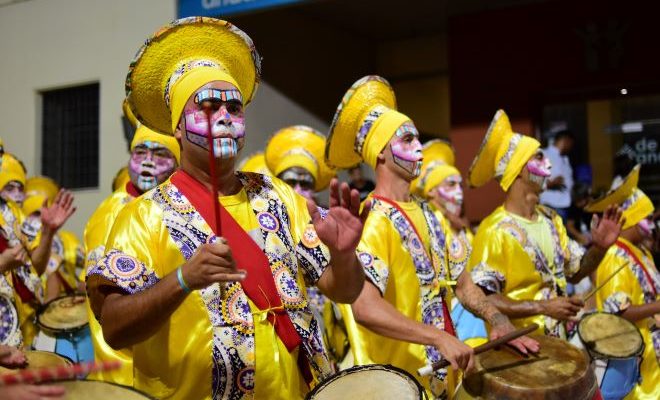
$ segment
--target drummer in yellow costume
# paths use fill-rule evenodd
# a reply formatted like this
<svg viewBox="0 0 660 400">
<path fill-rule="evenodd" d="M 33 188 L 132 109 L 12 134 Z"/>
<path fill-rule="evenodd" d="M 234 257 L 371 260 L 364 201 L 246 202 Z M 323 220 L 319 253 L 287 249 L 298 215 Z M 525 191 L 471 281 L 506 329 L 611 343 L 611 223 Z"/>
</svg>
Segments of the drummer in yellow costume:
<svg viewBox="0 0 660 400">
<path fill-rule="evenodd" d="M 366 201 L 371 208 L 358 249 L 358 255 L 368 279 L 359 297 L 350 309 L 345 306 L 343 311 L 356 364 L 380 363 L 393 365 L 414 374 L 420 366 L 447 358 L 454 368 L 468 369 L 473 363 L 473 350 L 455 338 L 446 298 L 450 281 L 458 281 L 457 296 L 471 309 L 497 325 L 495 337 L 513 330 L 511 323 L 488 302 L 481 290 L 472 283 L 469 274 L 461 274 L 465 265 L 452 263 L 448 255 L 445 228 L 427 203 L 411 197 L 409 191 L 410 183 L 419 173 L 422 161 L 421 146 L 415 126 L 409 118 L 396 110 L 396 100 L 392 89 L 387 81 L 377 76 L 368 76 L 356 81 L 345 95 L 334 117 L 326 150 L 326 161 L 335 168 L 347 168 L 363 161 L 376 170 L 376 189 Z M 456 384 L 452 370 L 442 369 L 421 383 L 434 398 L 445 398 L 452 395 Z M 515 342 L 525 352 L 525 342 L 535 349 L 536 343 L 525 338 Z"/>
<path fill-rule="evenodd" d="M 119 213 L 130 201 L 163 182 L 173 173 L 179 164 L 180 158 L 180 147 L 176 139 L 171 136 L 158 133 L 138 123 L 130 148 L 131 153 L 128 163 L 128 180 L 101 203 L 88 221 L 83 236 L 86 258 L 86 272 L 95 265 L 105 252 L 105 245 L 110 233 L 111 228 Z M 117 359 L 123 362 L 120 370 L 92 373 L 89 378 L 130 386 L 133 382 L 133 368 L 130 349 L 114 350 L 105 342 L 101 329 L 90 308 L 88 310 L 90 327 L 96 361 L 105 361 Z M 129 111 L 125 106 L 124 113 L 129 115 L 129 121 L 134 121 Z"/>
<path fill-rule="evenodd" d="M 597 307 L 601 310 L 617 314 L 637 325 L 644 339 L 645 347 L 640 368 L 641 380 L 625 398 L 644 400 L 658 399 L 660 395 L 660 296 L 660 275 L 650 252 L 643 244 L 644 240 L 652 236 L 653 224 L 651 219 L 654 209 L 652 202 L 637 186 L 640 168 L 638 164 L 619 187 L 607 194 L 604 198 L 594 201 L 585 208 L 589 212 L 603 212 L 608 206 L 617 205 L 622 208 L 625 221 L 622 232 L 617 241 L 608 251 L 597 271 L 595 286 L 599 287 L 604 283 L 603 287 L 596 292 Z M 616 273 L 620 267 L 626 265 L 623 269 Z"/>
<path fill-rule="evenodd" d="M 441 139 L 434 139 L 424 144 L 422 149 L 423 161 L 420 175 L 411 184 L 411 192 L 427 200 L 434 209 L 436 216 L 444 225 L 447 233 L 449 258 L 452 263 L 465 265 L 470 254 L 473 234 L 467 222 L 462 219 L 463 201 L 462 176 L 458 169 L 454 166 L 455 158 L 453 149 L 449 143 Z M 456 298 L 451 298 L 451 315 L 457 331 L 457 336 L 473 348 L 488 341 L 484 321 L 476 317 L 462 306 Z"/>
<path fill-rule="evenodd" d="M 43 291 L 40 276 L 45 270 L 50 257 L 52 241 L 57 232 L 75 210 L 73 204 L 73 197 L 68 191 L 60 191 L 51 206 L 42 208 L 41 218 L 43 229 L 36 231 L 28 224 L 20 207 L 25 197 L 24 190 L 26 181 L 24 168 L 18 160 L 9 154 L 3 153 L 0 168 L 0 227 L 1 231 L 0 247 L 2 252 L 0 265 L 0 300 L 8 312 L 2 314 L 3 322 L 0 326 L 0 344 L 19 345 L 31 345 L 36 332 L 34 316 L 43 299 Z"/>
<path fill-rule="evenodd" d="M 364 274 L 354 253 L 362 230 L 357 191 L 350 192 L 346 184 L 331 183 L 331 208 L 325 211 L 310 206 L 286 184 L 273 177 L 234 171 L 237 154 L 245 142 L 244 106 L 252 100 L 259 78 L 259 57 L 249 37 L 233 25 L 221 20 L 195 17 L 178 20 L 156 33 L 139 52 L 127 78 L 127 96 L 139 120 L 157 131 L 173 132 L 182 147 L 181 168 L 167 181 L 124 207 L 118 216 L 106 244 L 106 254 L 90 269 L 87 282 L 92 307 L 102 324 L 105 340 L 115 348 L 133 348 L 134 387 L 160 399 L 301 399 L 314 382 L 329 375 L 331 371 L 316 320 L 312 317 L 305 295 L 306 284 L 316 284 L 329 298 L 341 302 L 353 302 L 364 284 Z M 209 154 L 217 171 L 220 224 L 216 222 L 211 190 Z M 210 119 L 212 138 L 207 137 Z"/>
<path fill-rule="evenodd" d="M 499 109 L 490 125 L 478 153 L 471 166 L 468 179 L 471 186 L 479 187 L 495 178 L 506 193 L 506 201 L 481 223 L 474 240 L 469 266 L 474 282 L 489 294 L 488 298 L 520 328 L 536 322 L 539 326 L 539 332 L 556 337 L 566 338 L 565 328 L 562 322 L 576 315 L 583 305 L 581 299 L 565 297 L 567 281 L 575 283 L 595 270 L 607 250 L 615 241 L 621 229 L 621 212 L 615 208 L 608 209 L 602 219 L 595 218 L 592 225 L 593 246 L 586 252 L 579 244 L 568 237 L 560 216 L 549 209 L 539 205 L 539 196 L 545 186 L 545 181 L 550 174 L 551 164 L 539 149 L 540 143 L 533 138 L 513 132 L 508 117 L 503 111 Z"/>
</svg>

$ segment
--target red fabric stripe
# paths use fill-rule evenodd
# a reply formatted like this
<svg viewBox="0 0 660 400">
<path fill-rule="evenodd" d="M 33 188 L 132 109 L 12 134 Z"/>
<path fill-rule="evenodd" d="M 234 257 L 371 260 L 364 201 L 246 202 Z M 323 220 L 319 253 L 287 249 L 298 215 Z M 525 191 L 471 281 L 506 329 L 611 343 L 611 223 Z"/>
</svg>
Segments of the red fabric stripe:
<svg viewBox="0 0 660 400">
<path fill-rule="evenodd" d="M 646 269 L 645 265 L 641 261 L 625 243 L 617 239 L 616 245 L 626 252 L 629 256 L 633 258 L 636 263 L 641 267 L 643 272 L 651 287 L 655 296 L 657 297 L 657 293 L 654 281 L 649 273 Z"/>
<path fill-rule="evenodd" d="M 127 193 L 134 197 L 139 197 L 141 194 L 135 185 L 130 181 L 128 181 L 125 187 Z"/>
<path fill-rule="evenodd" d="M 209 201 L 209 191 L 204 185 L 182 170 L 178 170 L 171 176 L 170 180 L 185 196 L 213 230 L 216 235 L 226 239 L 238 268 L 248 271 L 247 278 L 241 282 L 243 290 L 253 303 L 261 310 L 280 308 L 268 313 L 268 320 L 273 323 L 276 332 L 289 351 L 293 350 L 301 344 L 301 339 L 283 306 L 273 278 L 268 259 L 262 250 L 240 226 L 218 201 L 220 213 L 221 227 L 221 233 L 215 230 L 213 205 Z"/>
</svg>

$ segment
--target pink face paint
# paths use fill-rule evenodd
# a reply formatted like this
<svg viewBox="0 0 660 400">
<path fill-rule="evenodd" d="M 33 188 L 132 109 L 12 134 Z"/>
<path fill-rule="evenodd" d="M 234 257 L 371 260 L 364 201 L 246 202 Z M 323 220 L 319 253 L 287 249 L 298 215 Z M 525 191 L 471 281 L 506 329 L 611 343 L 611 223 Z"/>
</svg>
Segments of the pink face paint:
<svg viewBox="0 0 660 400">
<path fill-rule="evenodd" d="M 22 205 L 25 199 L 25 194 L 23 185 L 19 182 L 15 181 L 11 181 L 4 186 L 0 192 L 0 197 L 6 201 L 11 201 L 15 203 L 20 206 Z"/>
<path fill-rule="evenodd" d="M 414 177 L 419 176 L 421 169 L 423 156 L 422 153 L 422 146 L 419 140 L 419 134 L 416 128 L 412 122 L 405 122 L 398 128 L 390 142 L 390 146 L 395 164 L 396 164 Z"/>
<path fill-rule="evenodd" d="M 552 166 L 550 160 L 544 156 L 542 152 L 538 152 L 536 155 L 529 160 L 526 167 L 527 167 L 529 174 L 529 181 L 536 184 L 544 190 L 546 186 L 546 181 L 551 175 L 551 170 Z"/>
<path fill-rule="evenodd" d="M 463 201 L 463 190 L 461 184 L 463 179 L 459 176 L 451 176 L 442 181 L 444 182 L 436 187 L 436 191 L 444 207 L 453 214 L 460 215 Z"/>
<path fill-rule="evenodd" d="M 240 99 L 236 98 L 235 91 L 202 90 L 196 98 L 205 93 L 220 93 L 218 98 L 204 98 L 198 102 L 209 100 L 218 106 L 211 116 L 211 132 L 213 139 L 214 157 L 224 159 L 236 157 L 239 150 L 243 147 L 245 134 L 245 120 Z M 189 142 L 208 150 L 208 127 L 207 114 L 196 103 L 184 110 L 186 138 Z M 226 101 L 222 99 L 231 95 L 221 95 L 226 92 L 231 92 L 232 100 Z"/>
<path fill-rule="evenodd" d="M 651 218 L 646 218 L 641 221 L 637 225 L 643 237 L 651 237 L 654 229 L 655 228 Z"/>
<path fill-rule="evenodd" d="M 174 156 L 170 150 L 155 142 L 146 142 L 137 145 L 131 153 L 131 157 L 129 161 L 129 176 L 132 182 L 137 188 L 143 192 L 150 190 L 166 180 L 174 171 L 176 167 L 176 161 Z"/>
<path fill-rule="evenodd" d="M 295 167 L 284 170 L 278 177 L 285 182 L 299 194 L 306 198 L 313 200 L 313 197 L 315 193 L 314 188 L 315 181 L 311 173 L 299 167 Z"/>
</svg>

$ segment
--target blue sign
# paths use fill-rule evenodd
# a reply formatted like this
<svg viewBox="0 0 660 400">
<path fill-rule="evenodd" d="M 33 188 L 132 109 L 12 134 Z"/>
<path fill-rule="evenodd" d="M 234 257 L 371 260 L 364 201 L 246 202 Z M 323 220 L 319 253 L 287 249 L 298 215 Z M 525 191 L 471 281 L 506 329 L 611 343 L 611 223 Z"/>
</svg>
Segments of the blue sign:
<svg viewBox="0 0 660 400">
<path fill-rule="evenodd" d="M 294 3 L 298 3 L 305 0 L 178 0 L 178 18 L 193 16 L 225 17 L 232 15 L 239 14 L 266 8 Z"/>
</svg>

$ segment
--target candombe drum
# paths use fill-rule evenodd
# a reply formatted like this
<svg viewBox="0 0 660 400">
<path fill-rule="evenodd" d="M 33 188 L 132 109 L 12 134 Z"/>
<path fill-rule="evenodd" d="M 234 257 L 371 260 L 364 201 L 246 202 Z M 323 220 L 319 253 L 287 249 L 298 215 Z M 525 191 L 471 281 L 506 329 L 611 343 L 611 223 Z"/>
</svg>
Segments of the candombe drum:
<svg viewBox="0 0 660 400">
<path fill-rule="evenodd" d="M 93 361 L 94 356 L 89 327 L 84 295 L 77 294 L 59 297 L 45 304 L 37 314 L 37 324 L 41 329 L 43 333 L 38 339 L 34 346 L 43 350 L 51 350 L 58 354 L 65 356 L 76 362 Z M 54 339 L 54 346 L 47 344 Z"/>
<path fill-rule="evenodd" d="M 34 350 L 27 350 L 29 351 L 24 351 L 27 361 L 25 368 L 34 369 L 42 368 L 46 367 L 69 366 L 72 364 L 70 360 L 57 354 L 50 352 Z M 0 367 L 0 375 L 16 372 L 18 369 L 11 369 L 3 367 Z"/>
<path fill-rule="evenodd" d="M 561 339 L 538 335 L 530 335 L 542 346 L 538 354 L 525 357 L 505 346 L 477 355 L 475 361 L 476 371 L 465 378 L 455 397 L 458 400 L 474 399 L 485 400 L 523 399 L 530 400 L 564 400 L 568 399 L 587 400 L 599 398 L 598 385 L 593 369 L 585 352 Z"/>
<path fill-rule="evenodd" d="M 617 315 L 599 312 L 586 315 L 580 320 L 577 331 L 581 342 L 593 360 L 596 374 L 604 400 L 613 399 L 620 399 L 624 397 L 632 390 L 639 379 L 639 370 L 640 358 L 644 351 L 644 342 L 641 333 L 633 323 Z"/>
<path fill-rule="evenodd" d="M 357 366 L 342 371 L 320 383 L 307 395 L 306 400 L 345 400 L 349 399 L 370 400 L 420 400 L 426 398 L 425 390 L 408 372 L 392 366 L 375 364 L 373 365 Z"/>
<path fill-rule="evenodd" d="M 81 380 L 77 381 L 67 381 L 59 382 L 56 384 L 62 386 L 66 389 L 65 400 L 140 400 L 150 399 L 152 398 L 132 388 L 105 382 L 89 380 Z"/>
</svg>

